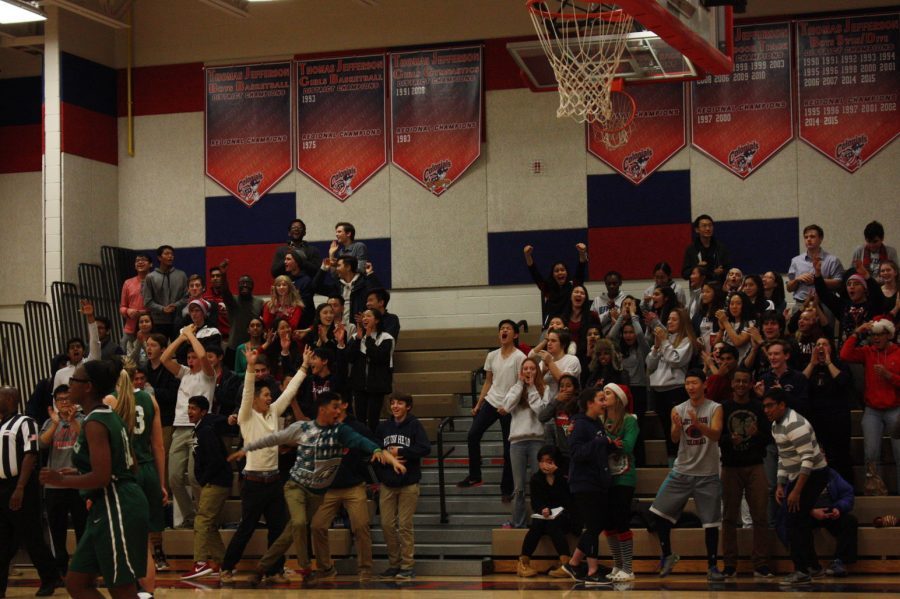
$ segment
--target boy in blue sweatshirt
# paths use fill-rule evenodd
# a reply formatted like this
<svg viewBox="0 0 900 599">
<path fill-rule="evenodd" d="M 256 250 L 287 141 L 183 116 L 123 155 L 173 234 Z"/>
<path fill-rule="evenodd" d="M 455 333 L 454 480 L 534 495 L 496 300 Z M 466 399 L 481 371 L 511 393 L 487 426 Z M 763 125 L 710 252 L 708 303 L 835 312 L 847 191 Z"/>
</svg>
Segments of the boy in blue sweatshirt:
<svg viewBox="0 0 900 599">
<path fill-rule="evenodd" d="M 390 578 L 407 579 L 414 577 L 414 544 L 413 521 L 418 499 L 421 474 L 420 460 L 431 452 L 430 442 L 420 421 L 410 413 L 413 405 L 412 395 L 396 392 L 389 398 L 392 417 L 381 422 L 376 429 L 376 435 L 385 451 L 396 457 L 400 463 L 406 466 L 406 473 L 399 473 L 385 466 L 378 468 L 378 476 L 382 483 L 379 495 L 382 526 L 389 556 L 389 568 L 382 573 L 382 577 Z"/>
<path fill-rule="evenodd" d="M 194 457 L 194 476 L 200 488 L 197 513 L 194 522 L 194 567 L 181 578 L 187 580 L 211 575 L 217 573 L 224 558 L 225 548 L 218 526 L 219 517 L 231 490 L 233 471 L 227 460 L 228 451 L 221 437 L 233 431 L 234 427 L 228 426 L 226 416 L 209 413 L 209 400 L 203 396 L 194 396 L 189 399 L 188 412 L 189 421 L 196 426 L 193 431 Z"/>
</svg>

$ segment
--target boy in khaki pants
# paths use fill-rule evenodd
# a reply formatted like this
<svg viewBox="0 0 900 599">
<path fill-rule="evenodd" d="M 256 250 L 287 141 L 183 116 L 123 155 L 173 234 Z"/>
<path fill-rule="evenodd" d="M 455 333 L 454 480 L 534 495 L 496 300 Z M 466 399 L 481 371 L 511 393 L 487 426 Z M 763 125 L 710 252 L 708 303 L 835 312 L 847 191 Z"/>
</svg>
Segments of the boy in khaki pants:
<svg viewBox="0 0 900 599">
<path fill-rule="evenodd" d="M 395 393 L 389 398 L 392 417 L 381 422 L 376 430 L 376 435 L 385 451 L 391 452 L 406 468 L 406 473 L 400 474 L 388 467 L 378 467 L 378 474 L 381 481 L 380 500 L 381 520 L 389 558 L 389 568 L 380 575 L 385 578 L 409 579 L 414 577 L 414 544 L 413 521 L 419 494 L 419 482 L 421 478 L 420 459 L 430 454 L 430 442 L 422 425 L 416 417 L 410 414 L 413 404 L 412 396 L 402 393 Z"/>
</svg>

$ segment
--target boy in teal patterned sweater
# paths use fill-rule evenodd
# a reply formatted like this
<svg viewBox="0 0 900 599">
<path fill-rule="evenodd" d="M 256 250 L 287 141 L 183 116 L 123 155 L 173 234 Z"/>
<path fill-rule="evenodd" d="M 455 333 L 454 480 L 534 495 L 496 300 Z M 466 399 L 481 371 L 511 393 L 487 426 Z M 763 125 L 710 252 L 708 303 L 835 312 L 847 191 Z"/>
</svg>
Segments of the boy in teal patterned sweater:
<svg viewBox="0 0 900 599">
<path fill-rule="evenodd" d="M 241 450 L 229 456 L 229 461 L 237 460 L 248 452 L 278 445 L 292 444 L 297 446 L 297 457 L 290 473 L 291 480 L 285 484 L 284 491 L 291 518 L 290 524 L 281 536 L 271 546 L 258 564 L 253 582 L 258 584 L 279 558 L 287 552 L 292 542 L 296 543 L 297 552 L 301 575 L 309 576 L 310 564 L 307 536 L 308 523 L 321 502 L 323 496 L 335 477 L 345 448 L 359 449 L 373 454 L 372 459 L 391 466 L 400 474 L 405 473 L 405 466 L 389 452 L 385 452 L 376 444 L 338 421 L 340 414 L 340 398 L 336 393 L 326 392 L 318 396 L 316 420 L 296 422 L 284 429 L 261 438 L 247 445 Z M 317 572 L 317 579 L 327 579 L 337 575 L 333 567 L 326 571 Z"/>
</svg>

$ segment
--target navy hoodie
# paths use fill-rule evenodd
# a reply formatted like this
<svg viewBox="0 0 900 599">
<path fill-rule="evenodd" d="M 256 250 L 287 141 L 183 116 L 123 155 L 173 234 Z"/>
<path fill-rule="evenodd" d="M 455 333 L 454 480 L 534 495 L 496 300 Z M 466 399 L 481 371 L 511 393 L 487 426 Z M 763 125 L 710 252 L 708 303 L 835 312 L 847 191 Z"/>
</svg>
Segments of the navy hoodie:
<svg viewBox="0 0 900 599">
<path fill-rule="evenodd" d="M 208 484 L 230 488 L 232 484 L 233 472 L 232 465 L 227 461 L 228 451 L 220 436 L 237 433 L 237 428 L 228 425 L 226 416 L 214 414 L 206 414 L 197 424 L 193 432 L 196 442 L 194 449 L 194 474 L 197 481 L 201 486 Z"/>
<path fill-rule="evenodd" d="M 402 475 L 397 474 L 390 465 L 379 465 L 377 471 L 378 476 L 382 483 L 388 487 L 395 488 L 402 487 L 418 483 L 421 478 L 421 458 L 426 457 L 430 453 L 431 445 L 424 428 L 420 422 L 415 416 L 409 414 L 402 422 L 398 423 L 391 417 L 379 423 L 375 434 L 384 450 L 395 445 L 399 447 L 399 457 L 405 458 L 406 473 Z"/>
<path fill-rule="evenodd" d="M 572 417 L 574 424 L 573 433 L 568 437 L 570 452 L 569 486 L 571 493 L 591 493 L 606 492 L 611 483 L 611 477 L 608 465 L 608 438 L 604 427 L 600 421 L 590 418 L 586 414 L 580 413 Z"/>
</svg>

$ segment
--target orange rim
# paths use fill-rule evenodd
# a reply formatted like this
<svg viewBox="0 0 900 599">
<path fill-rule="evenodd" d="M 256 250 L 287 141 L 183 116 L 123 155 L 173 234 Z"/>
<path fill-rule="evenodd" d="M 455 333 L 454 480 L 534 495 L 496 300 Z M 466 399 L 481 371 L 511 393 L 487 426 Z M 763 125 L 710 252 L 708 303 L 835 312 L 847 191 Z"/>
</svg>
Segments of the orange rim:
<svg viewBox="0 0 900 599">
<path fill-rule="evenodd" d="M 550 11 L 543 0 L 526 0 L 526 9 L 531 13 L 542 18 L 549 19 L 558 19 L 566 21 L 577 21 L 595 19 L 601 19 L 610 22 L 622 22 L 628 18 L 628 14 L 620 8 L 613 11 L 591 12 L 587 12 L 580 14 L 573 14 Z"/>
</svg>

